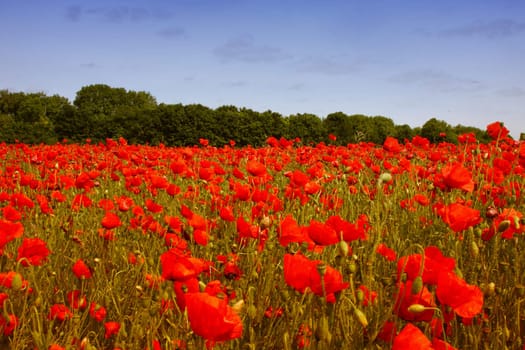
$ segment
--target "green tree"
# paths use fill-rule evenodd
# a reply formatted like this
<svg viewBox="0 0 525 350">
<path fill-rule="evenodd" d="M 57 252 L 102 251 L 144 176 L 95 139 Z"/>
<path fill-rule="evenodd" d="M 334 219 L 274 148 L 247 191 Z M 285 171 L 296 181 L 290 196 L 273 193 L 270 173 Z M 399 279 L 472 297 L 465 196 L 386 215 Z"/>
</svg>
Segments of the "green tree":
<svg viewBox="0 0 525 350">
<path fill-rule="evenodd" d="M 375 116 L 368 119 L 370 126 L 368 129 L 369 134 L 367 136 L 367 140 L 374 143 L 379 144 L 383 144 L 385 140 L 388 136 L 394 137 L 396 133 L 395 126 L 394 122 L 389 118 L 381 116 Z"/>
<path fill-rule="evenodd" d="M 113 88 L 107 85 L 101 84 L 96 84 L 83 87 L 79 90 L 73 103 L 77 109 L 77 117 L 74 121 L 79 122 L 80 134 L 98 140 L 103 140 L 106 138 L 113 138 L 121 136 L 125 133 L 125 128 L 131 123 L 140 119 L 132 118 L 140 113 L 144 113 L 155 109 L 157 106 L 155 98 L 146 92 L 127 91 L 123 88 Z M 130 116 L 130 121 L 123 122 Z"/>
<path fill-rule="evenodd" d="M 353 142 L 353 131 L 351 128 L 348 115 L 342 112 L 336 112 L 327 115 L 323 120 L 323 125 L 327 135 L 330 134 L 336 136 L 336 143 L 341 145 L 345 145 Z"/>
<path fill-rule="evenodd" d="M 408 124 L 404 124 L 402 125 L 396 125 L 395 128 L 395 135 L 394 135 L 398 140 L 402 142 L 405 140 L 412 140 L 412 139 L 416 134 L 416 133 Z"/>
<path fill-rule="evenodd" d="M 323 141 L 326 135 L 326 132 L 324 128 L 323 123 L 319 117 L 313 114 L 297 114 L 288 116 L 288 129 L 287 138 L 300 138 L 303 144 L 316 143 Z"/>
<path fill-rule="evenodd" d="M 444 142 L 457 143 L 457 136 L 454 131 L 452 127 L 446 122 L 435 118 L 430 118 L 421 128 L 421 136 L 427 138 L 430 142 L 435 143 Z"/>
</svg>

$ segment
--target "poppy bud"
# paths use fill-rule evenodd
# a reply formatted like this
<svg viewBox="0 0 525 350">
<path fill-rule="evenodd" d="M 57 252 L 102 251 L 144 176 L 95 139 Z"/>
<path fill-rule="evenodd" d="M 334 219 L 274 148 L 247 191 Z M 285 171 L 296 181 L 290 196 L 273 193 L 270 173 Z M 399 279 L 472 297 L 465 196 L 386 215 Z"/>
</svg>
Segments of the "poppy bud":
<svg viewBox="0 0 525 350">
<path fill-rule="evenodd" d="M 511 223 L 510 220 L 504 220 L 500 222 L 498 226 L 498 232 L 503 232 L 509 228 Z"/>
<path fill-rule="evenodd" d="M 21 290 L 23 286 L 23 281 L 22 277 L 20 273 L 15 273 L 12 279 L 12 281 L 11 288 L 14 290 Z"/>
<path fill-rule="evenodd" d="M 471 241 L 470 247 L 470 251 L 471 255 L 475 258 L 479 255 L 479 248 L 476 242 L 475 241 Z"/>
<path fill-rule="evenodd" d="M 424 305 L 420 304 L 412 304 L 408 307 L 408 311 L 411 313 L 418 314 L 423 312 L 427 309 Z"/>
<path fill-rule="evenodd" d="M 364 299 L 364 292 L 360 289 L 359 288 L 356 292 L 356 298 L 359 303 L 362 303 Z"/>
<path fill-rule="evenodd" d="M 349 247 L 347 242 L 343 240 L 339 242 L 338 247 L 338 251 L 341 256 L 347 256 L 349 252 Z"/>
<path fill-rule="evenodd" d="M 354 313 L 360 323 L 363 327 L 367 327 L 368 323 L 368 321 L 365 314 L 359 309 L 358 308 L 354 308 Z"/>
<path fill-rule="evenodd" d="M 326 316 L 323 316 L 319 321 L 318 326 L 316 330 L 316 336 L 318 340 L 323 340 L 327 342 L 330 342 L 332 336 L 329 329 L 328 320 Z"/>
<path fill-rule="evenodd" d="M 248 306 L 247 311 L 248 316 L 252 319 L 256 319 L 255 318 L 257 315 L 257 307 L 256 309 L 255 305 L 252 304 Z"/>
<path fill-rule="evenodd" d="M 357 269 L 357 267 L 355 263 L 356 262 L 351 262 L 349 265 L 349 272 L 352 274 L 356 273 Z"/>
<path fill-rule="evenodd" d="M 422 291 L 423 287 L 423 281 L 421 276 L 416 276 L 413 281 L 411 289 L 411 294 L 414 295 L 418 294 Z"/>
</svg>

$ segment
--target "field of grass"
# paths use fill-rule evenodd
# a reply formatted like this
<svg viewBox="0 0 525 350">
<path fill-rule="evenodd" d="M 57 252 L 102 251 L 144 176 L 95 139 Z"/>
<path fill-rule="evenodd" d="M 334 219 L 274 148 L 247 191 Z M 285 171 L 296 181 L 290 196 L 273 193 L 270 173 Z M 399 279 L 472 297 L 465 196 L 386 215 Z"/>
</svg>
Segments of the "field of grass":
<svg viewBox="0 0 525 350">
<path fill-rule="evenodd" d="M 266 147 L 209 147 L 203 139 L 200 146 L 179 148 L 128 145 L 124 139 L 97 144 L 13 145 L 0 144 L 0 346 L 17 349 L 365 349 L 522 349 L 525 342 L 525 313 L 520 309 L 525 299 L 524 210 L 525 143 L 512 140 L 503 126 L 496 122 L 487 128 L 494 140 L 488 144 L 479 144 L 472 135 L 461 135 L 459 145 L 444 143 L 435 145 L 420 137 L 400 143 L 389 137 L 383 145 L 364 143 L 340 146 L 327 144 L 303 145 L 298 141 L 269 138 Z"/>
</svg>

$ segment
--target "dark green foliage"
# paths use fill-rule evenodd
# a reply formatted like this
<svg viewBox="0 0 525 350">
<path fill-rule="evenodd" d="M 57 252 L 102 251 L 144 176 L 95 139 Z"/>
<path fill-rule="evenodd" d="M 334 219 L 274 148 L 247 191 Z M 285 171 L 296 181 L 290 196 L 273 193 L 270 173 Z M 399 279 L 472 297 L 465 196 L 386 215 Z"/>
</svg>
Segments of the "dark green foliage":
<svg viewBox="0 0 525 350">
<path fill-rule="evenodd" d="M 420 127 L 412 128 L 408 125 L 397 125 L 389 118 L 383 116 L 349 115 L 342 112 L 331 113 L 322 119 L 313 114 L 296 114 L 285 117 L 269 110 L 261 113 L 250 109 L 233 106 L 221 106 L 214 110 L 199 104 L 158 104 L 151 93 L 131 91 L 102 84 L 81 87 L 72 103 L 66 98 L 57 95 L 48 96 L 43 93 L 25 93 L 0 90 L 0 142 L 13 143 L 17 141 L 30 144 L 59 142 L 65 139 L 74 142 L 84 142 L 88 139 L 95 142 L 122 137 L 132 144 L 163 144 L 171 146 L 199 145 L 199 139 L 208 139 L 210 146 L 222 146 L 234 140 L 238 146 L 264 146 L 268 137 L 293 139 L 299 138 L 304 145 L 326 142 L 342 145 L 361 142 L 383 143 L 387 136 L 397 137 L 400 141 L 410 140 L 416 135 L 424 136 L 432 142 L 448 142 L 457 143 L 457 136 L 466 133 L 473 133 L 478 141 L 489 143 L 490 139 L 485 131 L 472 127 L 459 125 L 452 127 L 443 121 L 433 118 Z M 337 138 L 329 138 L 330 133 Z"/>
</svg>

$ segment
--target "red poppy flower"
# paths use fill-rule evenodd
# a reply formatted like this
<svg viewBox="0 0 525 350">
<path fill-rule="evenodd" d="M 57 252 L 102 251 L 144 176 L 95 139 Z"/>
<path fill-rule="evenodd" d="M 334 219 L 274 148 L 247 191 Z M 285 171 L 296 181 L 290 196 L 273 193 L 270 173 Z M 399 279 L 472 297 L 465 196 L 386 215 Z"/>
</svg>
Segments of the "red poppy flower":
<svg viewBox="0 0 525 350">
<path fill-rule="evenodd" d="M 401 145 L 400 145 L 398 140 L 396 138 L 389 136 L 388 135 L 383 144 L 383 148 L 387 151 L 395 153 L 399 153 L 402 149 Z"/>
<path fill-rule="evenodd" d="M 185 256 L 184 257 L 178 249 L 173 248 L 160 255 L 162 273 L 162 277 L 167 280 L 173 280 L 171 281 L 179 280 L 181 281 L 198 276 L 202 272 L 206 271 L 210 268 L 211 263 L 201 259 Z"/>
<path fill-rule="evenodd" d="M 24 226 L 19 222 L 13 223 L 13 222 L 0 219 L 0 254 L 3 253 L 3 249 L 6 244 L 18 237 L 22 236 L 24 230 Z"/>
<path fill-rule="evenodd" d="M 0 329 L 2 332 L 4 336 L 8 336 L 12 335 L 12 334 L 19 323 L 17 316 L 13 314 L 9 314 L 5 313 L 3 317 L 0 318 Z"/>
<path fill-rule="evenodd" d="M 77 211 L 82 208 L 89 207 L 92 205 L 92 201 L 87 195 L 83 194 L 78 194 L 73 198 L 72 203 L 72 210 Z"/>
<path fill-rule="evenodd" d="M 72 267 L 72 270 L 76 277 L 80 279 L 88 279 L 92 277 L 92 273 L 90 268 L 82 259 L 78 259 Z"/>
<path fill-rule="evenodd" d="M 395 251 L 383 243 L 380 243 L 377 248 L 375 252 L 381 255 L 389 261 L 394 261 L 397 259 L 397 255 Z"/>
<path fill-rule="evenodd" d="M 68 303 L 71 308 L 76 309 L 84 310 L 87 306 L 87 300 L 85 296 L 86 295 L 82 295 L 80 290 L 72 290 L 67 293 L 66 298 L 66 299 Z"/>
<path fill-rule="evenodd" d="M 297 223 L 291 214 L 289 214 L 280 222 L 278 229 L 279 237 L 279 241 L 280 245 L 285 247 L 292 242 L 296 242 L 300 243 L 311 240 Z M 312 245 L 314 244 L 312 240 Z"/>
<path fill-rule="evenodd" d="M 145 203 L 147 210 L 153 213 L 161 213 L 163 210 L 163 206 L 157 203 L 150 199 L 146 199 L 145 202 Z"/>
<path fill-rule="evenodd" d="M 467 284 L 464 280 L 455 274 L 454 272 L 449 271 L 447 272 L 440 272 L 436 292 L 439 301 L 443 304 L 450 306 L 460 316 L 466 318 L 470 318 L 479 314 L 482 310 L 484 300 L 483 298 L 483 294 L 479 287 Z"/>
<path fill-rule="evenodd" d="M 306 229 L 309 236 L 316 244 L 321 245 L 328 245 L 337 244 L 340 240 L 341 236 L 331 227 L 326 224 L 319 222 L 315 220 L 311 220 L 310 225 Z"/>
<path fill-rule="evenodd" d="M 26 267 L 30 265 L 36 266 L 40 266 L 46 261 L 48 256 L 50 252 L 47 246 L 46 242 L 39 238 L 24 238 L 21 245 L 18 249 L 17 261 L 21 261 L 21 264 Z"/>
<path fill-rule="evenodd" d="M 98 204 L 97 204 L 99 208 L 103 209 L 105 211 L 113 210 L 115 206 L 115 204 L 112 200 L 105 198 L 99 200 Z"/>
<path fill-rule="evenodd" d="M 121 326 L 119 322 L 113 321 L 109 321 L 104 323 L 105 332 L 104 337 L 106 339 L 108 339 L 115 335 L 117 335 L 119 331 Z"/>
<path fill-rule="evenodd" d="M 73 313 L 71 311 L 66 305 L 62 304 L 55 304 L 50 307 L 50 311 L 47 317 L 48 319 L 53 320 L 64 321 L 73 317 Z"/>
<path fill-rule="evenodd" d="M 17 221 L 21 220 L 22 216 L 22 213 L 15 208 L 9 204 L 4 207 L 1 210 L 4 218 L 9 221 Z"/>
<path fill-rule="evenodd" d="M 267 174 L 267 170 L 264 164 L 261 163 L 256 160 L 248 160 L 246 164 L 246 169 L 250 175 L 255 176 L 263 176 Z"/>
<path fill-rule="evenodd" d="M 222 206 L 219 211 L 219 215 L 221 218 L 222 219 L 226 221 L 231 222 L 235 221 L 235 216 L 234 216 L 232 207 L 228 206 Z"/>
<path fill-rule="evenodd" d="M 296 254 L 285 254 L 284 259 L 284 277 L 287 284 L 298 291 L 304 293 L 308 287 L 315 295 L 324 296 L 322 292 L 325 292 L 327 301 L 331 302 L 335 302 L 335 293 L 342 291 L 348 287 L 349 283 L 343 281 L 341 273 L 335 269 L 326 265 L 323 278 L 324 290 L 321 281 L 321 276 L 317 265 L 324 264 L 321 260 L 310 260 L 300 253 Z"/>
<path fill-rule="evenodd" d="M 480 211 L 472 208 L 466 205 L 459 203 L 453 203 L 445 206 L 441 204 L 435 206 L 437 213 L 446 224 L 455 232 L 461 232 L 480 223 L 481 223 L 482 219 L 480 215 Z"/>
<path fill-rule="evenodd" d="M 502 122 L 497 121 L 488 125 L 487 126 L 486 130 L 489 135 L 493 140 L 502 139 L 508 136 L 509 132 L 509 131 L 504 125 Z"/>
<path fill-rule="evenodd" d="M 199 281 L 196 277 L 191 277 L 184 280 L 178 281 L 174 281 L 173 285 L 176 298 L 176 302 L 178 307 L 180 311 L 184 311 L 186 307 L 186 302 L 185 295 L 188 293 L 195 293 L 200 291 Z"/>
<path fill-rule="evenodd" d="M 439 273 L 443 271 L 452 271 L 455 267 L 455 259 L 453 258 L 443 256 L 439 248 L 432 246 L 425 247 L 425 257 L 422 278 L 424 283 L 429 284 L 437 284 Z M 398 261 L 397 267 L 398 271 L 398 278 L 404 273 L 406 273 L 408 280 L 414 280 L 419 275 L 422 258 L 420 254 L 412 254 L 412 255 L 401 257 Z"/>
<path fill-rule="evenodd" d="M 242 337 L 243 325 L 241 319 L 237 313 L 229 306 L 227 300 L 218 298 L 207 293 L 187 293 L 185 296 L 188 318 L 192 329 L 194 333 L 204 338 L 211 343 L 225 341 Z"/>
<path fill-rule="evenodd" d="M 98 322 L 102 322 L 105 318 L 107 314 L 107 313 L 106 309 L 102 306 L 94 302 L 92 302 L 89 309 L 89 313 L 92 318 Z"/>
<path fill-rule="evenodd" d="M 445 185 L 449 188 L 454 188 L 461 189 L 467 192 L 472 192 L 474 189 L 474 182 L 471 173 L 464 167 L 459 163 L 452 163 L 454 164 L 449 164 L 442 168 L 441 173 L 443 177 L 443 181 Z"/>
<path fill-rule="evenodd" d="M 432 344 L 431 342 L 420 329 L 411 323 L 407 323 L 402 330 L 394 339 L 392 350 L 405 350 L 409 349 L 428 350 L 433 350 Z"/>
<path fill-rule="evenodd" d="M 101 223 L 104 228 L 110 230 L 121 226 L 122 224 L 121 220 L 120 220 L 119 216 L 112 212 L 108 211 L 109 212 L 106 212 L 103 218 Z"/>
</svg>

